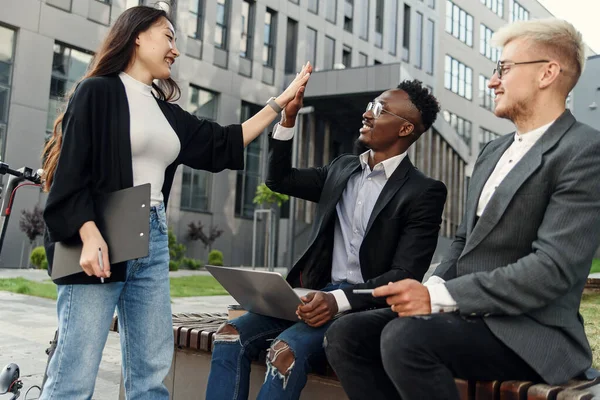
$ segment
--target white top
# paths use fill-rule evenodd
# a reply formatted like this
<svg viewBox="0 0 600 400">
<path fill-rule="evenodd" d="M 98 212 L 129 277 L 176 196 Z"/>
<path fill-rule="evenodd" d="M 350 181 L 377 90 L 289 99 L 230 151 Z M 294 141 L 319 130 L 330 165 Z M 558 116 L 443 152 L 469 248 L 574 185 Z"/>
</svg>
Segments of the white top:
<svg viewBox="0 0 600 400">
<path fill-rule="evenodd" d="M 368 164 L 369 150 L 360 155 L 359 159 L 362 169 L 361 173 L 353 174 L 349 180 L 336 207 L 337 217 L 334 232 L 334 244 L 332 262 L 332 282 L 346 281 L 350 283 L 364 283 L 359 258 L 359 250 L 363 240 L 367 223 L 374 207 L 375 203 L 387 181 L 391 176 L 406 156 L 406 152 L 383 161 L 374 166 L 372 171 Z M 330 292 L 335 297 L 339 312 L 351 310 L 351 306 L 343 290 L 338 289 Z M 285 128 L 278 124 L 273 134 L 273 140 L 291 140 L 294 135 L 294 128 Z"/>
<path fill-rule="evenodd" d="M 479 199 L 477 210 L 477 216 L 481 216 L 495 191 L 508 174 L 514 167 L 543 135 L 555 121 L 524 134 L 515 133 L 513 142 L 500 158 L 494 170 L 486 182 Z M 437 276 L 433 276 L 425 283 L 430 295 L 431 307 L 432 313 L 447 312 L 451 312 L 458 309 L 457 304 L 445 286 L 445 281 L 441 278 Z"/>
<path fill-rule="evenodd" d="M 152 93 L 152 87 L 145 84 L 133 78 L 124 72 L 120 72 L 119 76 L 124 85 L 128 101 L 130 116 L 130 131 L 133 174 L 133 182 L 135 186 L 147 183 L 151 183 L 151 204 L 156 205 L 163 202 L 162 188 L 166 169 L 178 156 L 181 145 L 178 137 L 159 107 L 157 102 Z"/>
<path fill-rule="evenodd" d="M 499 160 L 494 170 L 484 186 L 478 203 L 477 212 L 477 216 L 481 216 L 493 194 L 496 189 L 514 167 L 539 139 L 552 124 L 553 122 L 525 134 L 515 133 L 513 142 Z"/>
</svg>

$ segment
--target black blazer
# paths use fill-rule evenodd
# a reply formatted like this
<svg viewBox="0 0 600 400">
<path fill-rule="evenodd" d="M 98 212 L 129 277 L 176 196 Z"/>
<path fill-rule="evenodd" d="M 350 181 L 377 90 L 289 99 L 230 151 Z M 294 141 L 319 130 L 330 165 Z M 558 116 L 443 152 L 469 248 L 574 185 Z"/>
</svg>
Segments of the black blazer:
<svg viewBox="0 0 600 400">
<path fill-rule="evenodd" d="M 78 230 L 86 222 L 96 220 L 95 199 L 104 194 L 133 186 L 133 175 L 130 134 L 130 118 L 128 102 L 124 86 L 117 75 L 88 78 L 79 84 L 69 102 L 62 123 L 63 138 L 60 157 L 44 211 L 44 217 L 46 225 L 45 246 L 51 272 L 54 247 L 54 242 L 78 237 Z M 222 126 L 212 122 L 198 119 L 175 104 L 157 99 L 158 105 L 180 140 L 181 148 L 176 160 L 166 169 L 162 192 L 166 204 L 177 167 L 182 164 L 195 168 L 216 172 L 226 169 L 242 169 L 244 165 L 243 141 L 241 125 Z M 89 277 L 83 272 L 58 279 L 55 283 L 62 284 L 99 283 L 99 277 Z M 107 281 L 123 281 L 125 277 L 125 263 L 111 265 L 111 276 Z"/>
<path fill-rule="evenodd" d="M 407 156 L 388 180 L 377 200 L 369 220 L 359 254 L 361 269 L 365 283 L 344 290 L 353 310 L 358 310 L 386 306 L 385 301 L 366 295 L 356 295 L 352 293 L 352 288 L 372 288 L 406 278 L 421 280 L 428 269 L 437 244 L 438 235 L 447 192 L 445 185 L 441 182 L 428 177 L 416 169 Z M 300 169 L 291 168 L 292 140 L 284 141 L 271 139 L 266 186 L 275 191 L 318 203 L 308 247 L 289 272 L 286 280 L 294 287 L 304 287 L 312 289 L 321 289 L 331 281 L 334 228 L 337 216 L 336 206 L 351 175 L 361 170 L 359 156 L 342 155 L 323 167 Z"/>
</svg>

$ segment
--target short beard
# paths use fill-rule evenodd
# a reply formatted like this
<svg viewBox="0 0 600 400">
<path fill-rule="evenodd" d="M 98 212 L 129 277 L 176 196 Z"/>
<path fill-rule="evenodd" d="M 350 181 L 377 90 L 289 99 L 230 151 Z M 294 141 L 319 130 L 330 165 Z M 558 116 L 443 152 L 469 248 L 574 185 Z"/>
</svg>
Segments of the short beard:
<svg viewBox="0 0 600 400">
<path fill-rule="evenodd" d="M 533 99 L 526 99 L 517 102 L 500 113 L 496 113 L 496 117 L 508 119 L 516 125 L 522 120 L 529 118 L 532 114 L 531 105 Z"/>
<path fill-rule="evenodd" d="M 364 144 L 360 139 L 361 138 L 357 138 L 354 143 L 353 150 L 353 154 L 358 155 L 359 155 L 369 150 L 369 147 Z"/>
</svg>

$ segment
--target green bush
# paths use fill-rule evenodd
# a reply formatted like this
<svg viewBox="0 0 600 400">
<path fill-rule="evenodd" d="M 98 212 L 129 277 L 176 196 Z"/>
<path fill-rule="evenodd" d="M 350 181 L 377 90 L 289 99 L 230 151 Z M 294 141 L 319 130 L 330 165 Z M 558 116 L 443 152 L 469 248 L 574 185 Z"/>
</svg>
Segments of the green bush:
<svg viewBox="0 0 600 400">
<path fill-rule="evenodd" d="M 208 265 L 223 266 L 223 254 L 221 251 L 217 250 L 211 250 L 209 254 L 208 261 Z"/>
<path fill-rule="evenodd" d="M 44 270 L 48 270 L 49 264 L 47 260 L 43 260 L 43 261 L 40 268 Z"/>
<path fill-rule="evenodd" d="M 183 257 L 180 262 L 180 267 L 182 268 L 186 268 L 192 270 L 198 270 L 203 267 L 203 263 L 201 261 L 186 257 Z"/>
<path fill-rule="evenodd" d="M 39 246 L 39 247 L 34 248 L 30 256 L 30 261 L 32 265 L 39 269 L 42 268 L 43 263 L 46 262 L 46 268 L 44 269 L 47 269 L 47 260 L 45 250 L 43 246 Z"/>
<path fill-rule="evenodd" d="M 179 269 L 179 262 L 171 260 L 170 262 L 169 260 L 169 271 L 178 271 Z"/>
<path fill-rule="evenodd" d="M 170 256 L 170 260 L 179 262 L 181 260 L 186 250 L 186 246 L 178 242 L 177 238 L 170 228 L 168 231 L 168 244 Z"/>
</svg>

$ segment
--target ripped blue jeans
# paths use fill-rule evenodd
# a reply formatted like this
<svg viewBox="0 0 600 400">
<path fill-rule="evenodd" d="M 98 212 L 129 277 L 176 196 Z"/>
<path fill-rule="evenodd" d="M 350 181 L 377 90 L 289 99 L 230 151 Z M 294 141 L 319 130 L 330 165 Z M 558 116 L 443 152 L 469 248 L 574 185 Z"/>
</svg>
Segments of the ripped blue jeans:
<svg viewBox="0 0 600 400">
<path fill-rule="evenodd" d="M 229 322 L 240 335 L 220 335 L 215 337 L 206 395 L 206 400 L 230 400 L 247 399 L 249 395 L 250 370 L 252 361 L 256 359 L 261 351 L 283 341 L 294 355 L 294 361 L 285 373 L 281 373 L 267 360 L 267 370 L 264 382 L 256 399 L 298 399 L 313 365 L 324 359 L 323 341 L 325 333 L 332 321 L 314 329 L 302 321 L 294 322 L 251 313 L 247 313 Z M 330 284 L 322 291 L 328 291 L 349 286 L 348 284 L 336 285 Z M 271 354 L 276 358 L 279 352 L 275 351 Z"/>
</svg>

